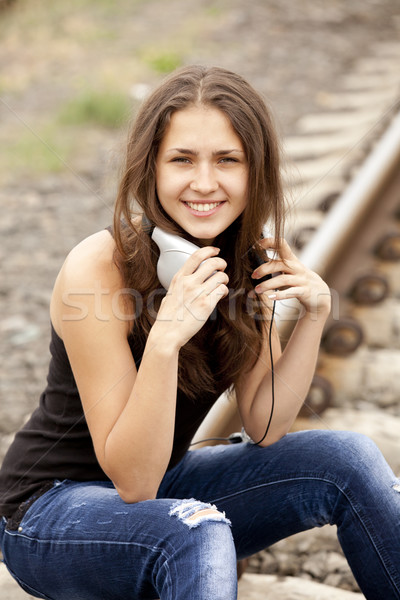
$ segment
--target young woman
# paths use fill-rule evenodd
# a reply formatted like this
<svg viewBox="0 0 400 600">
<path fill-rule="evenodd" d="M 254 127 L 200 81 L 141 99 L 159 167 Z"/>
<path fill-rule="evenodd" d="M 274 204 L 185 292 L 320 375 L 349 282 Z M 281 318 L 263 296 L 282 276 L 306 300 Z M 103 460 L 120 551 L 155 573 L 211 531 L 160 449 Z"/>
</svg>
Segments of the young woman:
<svg viewBox="0 0 400 600">
<path fill-rule="evenodd" d="M 36 597 L 54 600 L 144 599 L 181 600 L 233 600 L 237 593 L 236 561 L 296 532 L 329 523 L 336 524 L 342 548 L 367 599 L 400 599 L 400 494 L 394 490 L 395 477 L 372 442 L 359 434 L 329 431 L 288 432 L 307 393 L 315 366 L 321 333 L 331 307 L 327 284 L 301 264 L 282 237 L 284 210 L 280 179 L 278 145 L 267 109 L 259 95 L 239 75 L 217 68 L 188 67 L 170 76 L 143 105 L 130 134 L 112 228 L 94 234 L 71 251 L 57 278 L 51 303 L 51 360 L 47 385 L 36 411 L 15 439 L 3 463 L 0 478 L 1 549 L 7 568 L 24 589 Z M 226 389 L 234 392 L 248 442 L 189 450 L 192 437 L 217 397 Z M 176 272 L 166 291 L 157 278 L 158 248 L 150 236 L 153 227 L 178 235 L 200 246 Z M 271 321 L 272 304 L 285 298 L 298 298 L 304 310 L 283 353 Z M 266 222 L 274 226 L 274 238 L 260 238 Z M 266 249 L 277 253 L 268 260 Z"/>
</svg>

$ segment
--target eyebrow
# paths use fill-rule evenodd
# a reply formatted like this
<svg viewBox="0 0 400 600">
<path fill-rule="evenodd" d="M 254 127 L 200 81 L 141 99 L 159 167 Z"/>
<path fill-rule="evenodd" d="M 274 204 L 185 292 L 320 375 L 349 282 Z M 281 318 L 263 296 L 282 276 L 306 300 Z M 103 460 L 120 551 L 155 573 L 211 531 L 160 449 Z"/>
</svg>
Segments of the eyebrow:
<svg viewBox="0 0 400 600">
<path fill-rule="evenodd" d="M 198 156 L 199 153 L 196 150 L 184 148 L 172 148 L 165 151 L 168 153 L 172 153 L 176 152 L 182 154 L 186 154 L 194 156 Z M 224 149 L 212 152 L 213 156 L 220 156 L 234 153 L 243 154 L 245 153 L 242 150 L 234 148 L 230 149 L 228 149 L 224 150 Z"/>
</svg>

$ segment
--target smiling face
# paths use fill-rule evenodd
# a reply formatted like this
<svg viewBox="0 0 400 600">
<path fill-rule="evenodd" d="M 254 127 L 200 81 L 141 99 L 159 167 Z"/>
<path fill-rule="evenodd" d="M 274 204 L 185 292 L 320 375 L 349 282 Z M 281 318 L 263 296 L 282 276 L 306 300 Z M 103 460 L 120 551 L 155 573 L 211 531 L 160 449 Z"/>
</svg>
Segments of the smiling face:
<svg viewBox="0 0 400 600">
<path fill-rule="evenodd" d="M 173 113 L 159 148 L 156 163 L 156 183 L 158 199 L 166 213 L 189 234 L 197 239 L 204 245 L 212 244 L 215 237 L 227 228 L 243 211 L 247 203 L 248 191 L 248 165 L 242 143 L 225 114 L 216 108 L 200 105 L 195 105 Z"/>
</svg>

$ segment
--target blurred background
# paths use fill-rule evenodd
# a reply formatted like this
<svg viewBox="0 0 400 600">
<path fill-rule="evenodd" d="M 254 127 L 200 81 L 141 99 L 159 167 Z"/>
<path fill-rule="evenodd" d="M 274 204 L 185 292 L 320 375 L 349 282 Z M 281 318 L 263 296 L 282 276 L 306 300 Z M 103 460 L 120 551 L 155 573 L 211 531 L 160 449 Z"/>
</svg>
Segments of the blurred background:
<svg viewBox="0 0 400 600">
<path fill-rule="evenodd" d="M 400 69 L 400 0 L 167 0 L 71 0 L 67 2 L 36 0 L 0 0 L 0 345 L 0 461 L 13 434 L 37 402 L 44 385 L 47 368 L 49 324 L 48 305 L 54 280 L 66 254 L 78 241 L 110 224 L 127 124 L 146 94 L 174 68 L 193 63 L 222 66 L 240 73 L 263 94 L 273 111 L 292 170 L 287 186 L 295 205 L 320 183 L 332 175 L 332 167 L 343 160 L 385 116 L 399 99 Z M 322 136 L 313 157 L 307 145 L 313 129 L 307 128 L 309 115 L 334 114 L 348 108 L 349 94 L 357 88 L 358 98 L 369 95 L 378 110 L 345 144 L 339 145 L 332 163 L 326 162 L 310 178 L 299 164 L 306 160 L 308 170 L 330 152 L 329 129 L 321 125 Z M 363 102 L 354 102 L 355 120 Z M 325 200 L 329 200 L 332 189 L 323 191 Z M 314 229 L 307 225 L 302 232 Z"/>
<path fill-rule="evenodd" d="M 198 63 L 223 66 L 243 74 L 264 94 L 274 113 L 281 136 L 289 137 L 301 117 L 324 108 L 342 76 L 351 73 L 355 62 L 378 42 L 399 38 L 400 0 L 250 0 L 244 4 L 241 0 L 73 0 L 66 2 L 35 0 L 0 0 L 0 173 L 1 281 L 0 429 L 4 434 L 14 431 L 36 400 L 44 381 L 47 359 L 48 303 L 54 279 L 67 252 L 82 238 L 110 224 L 121 153 L 128 121 L 145 95 L 170 71 L 185 64 Z"/>
</svg>

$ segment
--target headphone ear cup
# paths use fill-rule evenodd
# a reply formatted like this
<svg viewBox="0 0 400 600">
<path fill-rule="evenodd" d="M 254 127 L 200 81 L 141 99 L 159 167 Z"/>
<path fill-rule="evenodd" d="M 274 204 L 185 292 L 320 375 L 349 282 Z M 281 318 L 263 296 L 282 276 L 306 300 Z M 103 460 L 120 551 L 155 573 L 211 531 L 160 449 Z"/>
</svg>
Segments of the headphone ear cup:
<svg viewBox="0 0 400 600">
<path fill-rule="evenodd" d="M 162 286 L 166 289 L 168 289 L 172 279 L 175 274 L 183 265 L 191 254 L 197 250 L 198 246 L 176 235 L 165 232 L 158 227 L 155 227 L 151 235 L 152 240 L 156 243 L 160 251 L 160 254 L 157 265 L 157 275 Z"/>
</svg>

